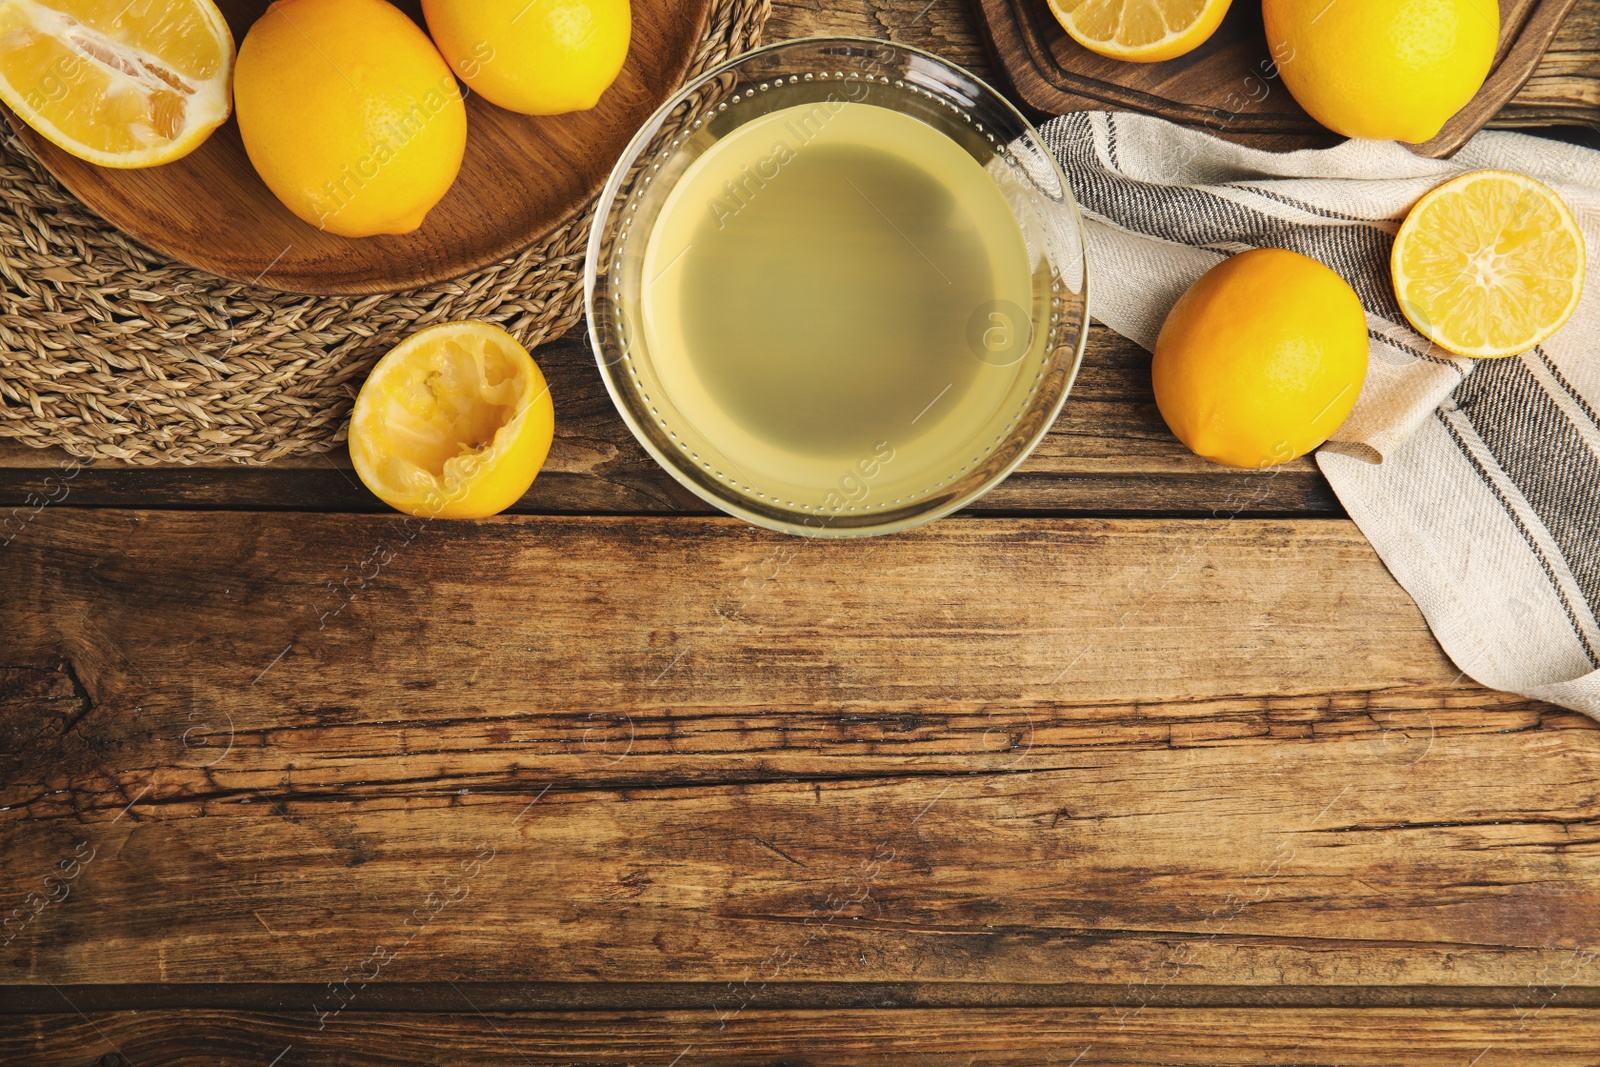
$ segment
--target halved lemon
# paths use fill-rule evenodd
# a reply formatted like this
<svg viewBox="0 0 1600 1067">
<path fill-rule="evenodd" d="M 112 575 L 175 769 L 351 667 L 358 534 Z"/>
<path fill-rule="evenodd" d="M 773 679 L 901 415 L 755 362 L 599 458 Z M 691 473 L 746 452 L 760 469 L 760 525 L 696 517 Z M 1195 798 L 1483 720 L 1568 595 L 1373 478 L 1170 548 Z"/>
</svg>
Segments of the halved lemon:
<svg viewBox="0 0 1600 1067">
<path fill-rule="evenodd" d="M 1116 59 L 1140 62 L 1156 62 L 1178 57 L 1201 45 L 1214 33 L 1229 9 L 1232 0 L 1049 0 L 1051 11 L 1069 35 L 1088 50 Z"/>
<path fill-rule="evenodd" d="M 554 408 L 545 379 L 525 347 L 500 327 L 481 322 L 454 322 L 426 328 L 409 337 L 379 360 L 357 397 L 349 431 L 349 451 L 358 476 L 373 493 L 397 510 L 424 518 L 481 518 L 501 512 L 527 492 L 547 457 L 553 436 Z"/>
<path fill-rule="evenodd" d="M 231 108 L 231 74 L 236 49 L 227 23 L 210 0 L 0 0 L 0 97 L 27 124 L 67 152 L 101 166 L 121 168 L 147 167 L 169 162 L 188 154 L 228 118 Z"/>
<path fill-rule="evenodd" d="M 1567 205 L 1555 191 L 1535 179 L 1509 172 L 1488 170 L 1467 173 L 1431 191 L 1414 206 L 1396 236 L 1391 262 L 1394 284 L 1403 314 L 1420 333 L 1448 352 L 1472 358 L 1502 358 L 1524 352 L 1547 340 L 1573 315 L 1583 291 L 1586 257 L 1584 237 Z"/>
</svg>

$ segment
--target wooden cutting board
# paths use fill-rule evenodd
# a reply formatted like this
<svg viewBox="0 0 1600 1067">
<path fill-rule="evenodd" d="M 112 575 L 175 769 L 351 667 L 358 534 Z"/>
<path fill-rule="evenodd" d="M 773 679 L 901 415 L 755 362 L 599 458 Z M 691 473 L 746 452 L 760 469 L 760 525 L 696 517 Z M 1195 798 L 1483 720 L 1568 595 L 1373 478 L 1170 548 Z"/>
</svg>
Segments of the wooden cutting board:
<svg viewBox="0 0 1600 1067">
<path fill-rule="evenodd" d="M 549 117 L 525 116 L 498 108 L 474 93 L 466 97 L 469 129 L 465 159 L 456 182 L 415 233 L 346 239 L 301 221 L 277 200 L 257 175 L 245 151 L 234 117 L 189 156 L 159 167 L 123 171 L 95 166 L 64 152 L 0 107 L 28 148 L 77 197 L 106 220 L 151 248 L 210 273 L 265 288 L 318 295 L 362 295 L 414 289 L 450 279 L 515 255 L 575 218 L 600 188 L 634 132 L 680 85 L 708 23 L 709 0 L 636 0 L 629 56 L 619 77 L 593 110 Z M 267 0 L 218 0 L 238 42 L 268 6 Z M 397 6 L 422 25 L 420 0 L 397 0 Z"/>
<path fill-rule="evenodd" d="M 1006 72 L 1017 94 L 1030 106 L 1052 115 L 1086 108 L 1149 113 L 1187 125 L 1204 126 L 1227 138 L 1260 147 L 1286 149 L 1332 144 L 1339 138 L 1316 123 L 1295 102 L 1279 78 L 1265 39 L 1259 4 L 1251 0 L 1237 0 L 1221 27 L 1207 43 L 1184 57 L 1157 64 L 1128 63 L 1099 56 L 1078 45 L 1062 29 L 1044 0 L 976 0 L 976 11 L 999 68 Z M 1450 121 L 1436 138 L 1413 148 L 1420 154 L 1442 158 L 1455 152 L 1516 94 L 1529 78 L 1576 0 L 1501 0 L 1501 40 L 1493 70 L 1477 96 Z"/>
</svg>

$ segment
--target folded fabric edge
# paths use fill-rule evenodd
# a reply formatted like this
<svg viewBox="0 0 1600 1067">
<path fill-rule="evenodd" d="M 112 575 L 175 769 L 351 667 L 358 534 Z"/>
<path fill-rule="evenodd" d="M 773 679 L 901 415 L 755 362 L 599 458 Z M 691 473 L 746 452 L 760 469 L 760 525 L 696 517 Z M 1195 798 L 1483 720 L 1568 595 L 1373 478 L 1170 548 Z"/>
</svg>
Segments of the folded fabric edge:
<svg viewBox="0 0 1600 1067">
<path fill-rule="evenodd" d="M 1392 576 L 1413 600 L 1448 658 L 1467 676 L 1487 687 L 1555 704 L 1600 719 L 1600 671 L 1590 671 L 1565 680 L 1533 682 L 1522 676 L 1528 665 L 1509 662 L 1501 654 L 1500 641 L 1484 633 L 1478 619 L 1485 606 L 1478 597 L 1470 599 L 1447 577 L 1449 569 L 1442 560 L 1431 558 L 1432 533 L 1415 527 L 1405 513 L 1365 481 L 1381 476 L 1375 466 L 1332 449 L 1317 452 L 1316 461 L 1341 502 Z"/>
</svg>

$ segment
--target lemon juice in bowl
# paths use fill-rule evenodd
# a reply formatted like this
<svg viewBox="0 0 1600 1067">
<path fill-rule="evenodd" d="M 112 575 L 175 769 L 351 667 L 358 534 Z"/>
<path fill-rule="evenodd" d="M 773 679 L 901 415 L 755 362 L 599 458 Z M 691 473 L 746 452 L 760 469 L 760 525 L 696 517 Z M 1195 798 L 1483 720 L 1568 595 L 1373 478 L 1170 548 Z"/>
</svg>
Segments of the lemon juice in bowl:
<svg viewBox="0 0 1600 1067">
<path fill-rule="evenodd" d="M 590 314 L 600 362 L 613 397 L 641 441 L 680 481 L 731 513 L 790 532 L 845 536 L 901 528 L 956 508 L 1014 468 L 1054 417 L 1082 352 L 1082 264 L 1075 213 L 1043 146 L 1021 166 L 1000 134 L 934 93 L 916 90 L 869 60 L 875 48 L 902 60 L 910 50 L 873 42 L 856 69 L 709 81 L 699 99 L 688 100 L 679 129 L 659 131 L 654 154 L 634 148 L 613 176 L 611 205 L 591 243 Z M 1056 202 L 1040 203 L 1037 178 L 1055 179 Z"/>
<path fill-rule="evenodd" d="M 1026 345 L 1034 279 L 1024 243 L 997 184 L 961 146 L 918 120 L 872 104 L 838 101 L 786 106 L 746 124 L 702 155 L 669 196 L 646 247 L 640 316 L 663 386 L 683 414 L 753 481 L 825 488 L 823 505 L 873 503 L 898 486 L 956 459 L 950 452 L 978 432 L 1019 377 L 1036 367 L 1040 345 Z M 833 484 L 869 456 L 873 477 Z"/>
</svg>

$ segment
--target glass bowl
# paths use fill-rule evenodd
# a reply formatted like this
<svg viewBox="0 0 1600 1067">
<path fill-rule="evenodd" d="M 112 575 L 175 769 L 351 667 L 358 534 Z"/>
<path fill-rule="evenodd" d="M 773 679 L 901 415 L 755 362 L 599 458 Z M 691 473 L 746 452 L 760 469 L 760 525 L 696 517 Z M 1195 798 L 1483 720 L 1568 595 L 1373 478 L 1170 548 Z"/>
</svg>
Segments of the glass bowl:
<svg viewBox="0 0 1600 1067">
<path fill-rule="evenodd" d="M 1086 270 L 1079 213 L 1058 165 L 1030 123 L 997 92 L 969 73 L 925 51 L 865 38 L 831 37 L 788 41 L 753 50 L 696 80 L 661 107 L 629 144 L 601 194 L 588 246 L 585 291 L 590 336 L 603 379 L 619 412 L 643 447 L 682 484 L 722 511 L 761 526 L 798 535 L 841 537 L 891 533 L 952 513 L 1000 482 L 1031 452 L 1058 415 L 1081 363 L 1088 323 Z M 848 110 L 866 152 L 875 152 L 858 119 L 874 119 L 897 138 L 906 122 L 850 106 L 886 108 L 943 136 L 929 139 L 922 128 L 904 131 L 936 156 L 952 154 L 967 191 L 994 208 L 963 224 L 988 246 L 1012 249 L 1017 299 L 973 300 L 964 259 L 939 268 L 927 254 L 926 292 L 917 290 L 908 271 L 873 273 L 850 240 L 819 269 L 841 305 L 852 292 L 890 283 L 911 295 L 904 306 L 886 300 L 877 336 L 895 339 L 875 367 L 875 349 L 818 348 L 817 381 L 797 379 L 811 364 L 762 365 L 777 327 L 749 304 L 752 285 L 786 295 L 788 240 L 744 266 L 688 274 L 692 279 L 721 278 L 722 286 L 664 278 L 705 230 L 695 230 L 680 252 L 652 247 L 654 233 L 688 232 L 675 220 L 715 173 L 695 166 L 715 145 L 751 124 L 747 143 L 783 122 L 783 142 L 708 201 L 707 218 L 720 225 L 783 178 L 783 165 L 812 148 L 812 133 Z M 667 325 L 669 296 L 704 317 L 735 316 L 715 329 L 746 322 L 768 340 L 739 348 L 696 364 L 688 329 Z M 777 375 L 764 398 L 766 415 L 729 421 L 707 406 L 729 389 L 717 375 Z M 921 188 L 880 183 L 861 196 L 894 232 L 922 251 L 892 218 Z M 947 372 L 963 389 L 933 394 Z M 846 320 L 838 306 L 807 312 Z M 785 409 L 784 389 L 794 392 L 794 410 Z M 886 227 L 876 240 L 894 244 Z"/>
</svg>

